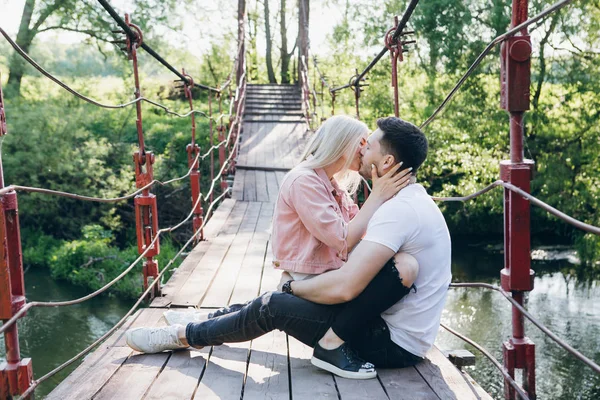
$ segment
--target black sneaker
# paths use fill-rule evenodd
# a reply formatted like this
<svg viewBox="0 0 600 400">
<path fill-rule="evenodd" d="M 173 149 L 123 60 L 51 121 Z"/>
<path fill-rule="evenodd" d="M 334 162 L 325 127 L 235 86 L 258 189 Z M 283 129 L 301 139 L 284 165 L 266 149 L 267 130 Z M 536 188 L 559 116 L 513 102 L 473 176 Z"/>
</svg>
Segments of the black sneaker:
<svg viewBox="0 0 600 400">
<path fill-rule="evenodd" d="M 310 362 L 317 367 L 330 372 L 341 377 L 351 379 L 371 379 L 377 376 L 374 365 L 363 360 L 345 343 L 335 349 L 329 350 L 324 349 L 317 343 L 314 349 L 313 356 Z"/>
</svg>

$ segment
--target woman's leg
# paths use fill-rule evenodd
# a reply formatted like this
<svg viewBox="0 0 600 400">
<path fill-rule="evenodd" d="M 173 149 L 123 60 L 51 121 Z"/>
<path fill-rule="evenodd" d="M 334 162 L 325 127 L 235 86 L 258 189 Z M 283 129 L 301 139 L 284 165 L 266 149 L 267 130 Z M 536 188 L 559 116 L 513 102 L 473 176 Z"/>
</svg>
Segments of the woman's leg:
<svg viewBox="0 0 600 400">
<path fill-rule="evenodd" d="M 281 330 L 312 347 L 324 334 L 331 325 L 340 306 L 323 305 L 314 303 L 289 294 L 277 292 L 267 292 L 245 305 L 237 311 L 215 317 L 200 323 L 189 323 L 186 328 L 186 339 L 191 346 L 197 346 L 218 345 L 230 342 L 243 342 L 263 335 L 275 329 Z"/>
</svg>

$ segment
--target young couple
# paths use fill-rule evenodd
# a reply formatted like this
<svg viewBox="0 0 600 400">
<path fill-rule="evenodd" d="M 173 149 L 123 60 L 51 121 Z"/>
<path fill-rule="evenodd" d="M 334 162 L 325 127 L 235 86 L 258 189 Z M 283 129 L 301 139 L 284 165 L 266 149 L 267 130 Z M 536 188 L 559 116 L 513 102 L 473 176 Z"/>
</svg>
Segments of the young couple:
<svg viewBox="0 0 600 400">
<path fill-rule="evenodd" d="M 366 125 L 349 117 L 336 116 L 328 119 L 315 134 L 300 164 L 287 174 L 281 186 L 274 214 L 272 243 L 275 267 L 284 271 L 279 291 L 266 293 L 243 305 L 234 305 L 213 313 L 208 319 L 197 323 L 190 322 L 190 314 L 172 311 L 165 313 L 170 326 L 157 328 L 135 328 L 126 332 L 127 343 L 134 350 L 147 353 L 252 340 L 275 329 L 281 330 L 314 348 L 312 364 L 344 378 L 367 379 L 376 377 L 375 368 L 399 368 L 414 365 L 423 359 L 435 340 L 451 277 L 450 265 L 451 249 L 449 232 L 441 212 L 422 186 L 414 182 L 417 171 L 427 156 L 428 143 L 423 133 L 415 125 L 394 117 L 377 120 L 378 129 L 371 133 Z M 359 174 L 373 180 L 372 193 L 359 211 L 348 195 L 357 189 L 360 179 Z"/>
</svg>

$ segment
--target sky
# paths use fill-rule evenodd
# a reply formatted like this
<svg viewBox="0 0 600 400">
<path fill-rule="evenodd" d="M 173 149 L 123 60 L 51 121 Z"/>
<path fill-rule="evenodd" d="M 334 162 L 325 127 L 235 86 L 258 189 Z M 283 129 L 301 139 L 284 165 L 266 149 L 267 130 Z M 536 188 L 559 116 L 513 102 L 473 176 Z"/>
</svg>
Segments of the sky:
<svg viewBox="0 0 600 400">
<path fill-rule="evenodd" d="M 211 38 L 230 32 L 234 32 L 237 28 L 235 17 L 237 12 L 237 0 L 198 0 L 202 6 L 202 15 L 188 15 L 184 20 L 184 25 L 181 32 L 175 32 L 167 27 L 157 27 L 157 31 L 174 43 L 182 43 L 194 55 L 200 58 L 210 48 Z M 310 37 L 311 49 L 314 54 L 327 54 L 326 37 L 332 33 L 334 25 L 343 19 L 341 8 L 325 4 L 331 2 L 312 1 L 310 17 Z M 15 39 L 25 0 L 0 0 L 0 26 Z M 56 41 L 67 44 L 81 41 L 86 37 L 78 33 L 53 31 L 40 34 L 36 39 L 40 41 Z M 133 2 L 125 0 L 111 0 L 111 5 L 121 12 L 131 11 L 129 5 Z M 289 30 L 288 37 L 291 47 L 293 39 L 297 36 L 297 24 L 292 23 Z M 259 53 L 265 53 L 265 40 L 263 35 L 258 44 Z M 277 13 L 277 4 L 273 4 L 271 14 Z M 247 0 L 247 4 L 255 4 L 254 0 Z M 274 26 L 275 32 L 278 32 L 278 26 Z M 289 4 L 297 2 L 294 0 L 288 1 Z"/>
</svg>

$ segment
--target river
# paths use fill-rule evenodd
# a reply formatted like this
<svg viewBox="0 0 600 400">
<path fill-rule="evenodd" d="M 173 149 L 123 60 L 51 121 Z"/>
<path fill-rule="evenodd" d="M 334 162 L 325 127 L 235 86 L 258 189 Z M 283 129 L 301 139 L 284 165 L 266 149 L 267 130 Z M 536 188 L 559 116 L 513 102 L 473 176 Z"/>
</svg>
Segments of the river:
<svg viewBox="0 0 600 400">
<path fill-rule="evenodd" d="M 39 377 L 73 356 L 113 326 L 126 312 L 132 303 L 107 296 L 101 296 L 80 305 L 55 309 L 51 308 L 34 309 L 18 323 L 23 357 L 32 357 L 35 377 Z M 528 310 L 554 332 L 589 357 L 600 363 L 600 281 L 582 281 L 573 276 L 568 277 L 562 272 L 571 269 L 571 264 L 565 259 L 557 261 L 538 260 L 531 264 L 536 272 L 535 287 L 528 300 Z M 482 289 L 450 289 L 443 322 L 474 340 L 492 352 L 497 359 L 502 360 L 501 343 L 510 336 L 511 306 L 500 294 Z M 594 400 L 600 398 L 600 377 L 546 337 L 532 324 L 526 323 L 526 334 L 536 343 L 537 381 L 538 399 L 569 399 Z M 499 271 L 503 263 L 503 257 L 496 244 L 490 252 L 490 246 L 474 246 L 458 241 L 453 248 L 453 275 L 456 282 L 486 282 L 499 285 Z M 476 355 L 477 361 L 475 367 L 466 367 L 470 375 L 496 399 L 503 399 L 501 375 L 489 361 L 468 345 L 441 329 L 437 343 L 442 350 L 466 348 Z M 26 292 L 29 300 L 62 300 L 75 298 L 86 294 L 87 290 L 62 282 L 55 282 L 46 271 L 31 269 L 26 273 Z M 43 383 L 37 392 L 37 398 L 42 398 L 58 384 L 75 366 Z M 0 338 L 0 358 L 4 355 L 3 338 Z M 556 255 L 555 250 L 540 255 Z"/>
</svg>

